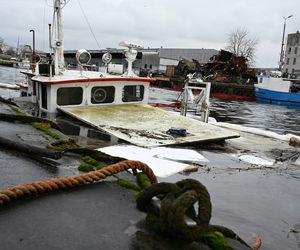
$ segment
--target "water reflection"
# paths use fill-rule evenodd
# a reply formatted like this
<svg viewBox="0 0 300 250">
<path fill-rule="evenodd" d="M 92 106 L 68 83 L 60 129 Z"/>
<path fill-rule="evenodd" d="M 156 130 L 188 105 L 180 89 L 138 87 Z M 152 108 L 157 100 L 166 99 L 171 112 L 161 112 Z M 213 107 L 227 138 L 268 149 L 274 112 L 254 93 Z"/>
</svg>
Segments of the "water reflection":
<svg viewBox="0 0 300 250">
<path fill-rule="evenodd" d="M 56 121 L 63 133 L 69 136 L 76 138 L 79 143 L 86 146 L 97 148 L 113 145 L 114 145 L 120 142 L 118 138 L 103 131 L 98 130 L 88 126 L 80 122 L 68 117 L 57 116 Z"/>
</svg>

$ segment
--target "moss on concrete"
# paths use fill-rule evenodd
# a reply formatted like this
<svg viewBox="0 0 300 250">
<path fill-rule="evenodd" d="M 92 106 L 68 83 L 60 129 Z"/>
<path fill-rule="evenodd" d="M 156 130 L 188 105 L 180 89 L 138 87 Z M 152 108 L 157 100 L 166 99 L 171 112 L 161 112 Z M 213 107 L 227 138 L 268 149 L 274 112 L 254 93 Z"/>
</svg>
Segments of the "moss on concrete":
<svg viewBox="0 0 300 250">
<path fill-rule="evenodd" d="M 222 233 L 221 232 L 213 231 L 215 232 L 210 232 L 206 234 L 203 235 L 201 240 L 209 246 L 214 250 L 234 250 L 234 248 L 230 246 L 228 242 L 225 239 Z"/>
<path fill-rule="evenodd" d="M 94 167 L 91 165 L 86 163 L 82 163 L 78 168 L 79 171 L 86 172 L 94 171 Z"/>
<path fill-rule="evenodd" d="M 47 123 L 35 122 L 31 123 L 31 125 L 35 128 L 44 132 L 48 135 L 54 139 L 58 140 L 63 139 L 61 136 L 54 132 L 50 130 L 51 125 Z"/>
</svg>

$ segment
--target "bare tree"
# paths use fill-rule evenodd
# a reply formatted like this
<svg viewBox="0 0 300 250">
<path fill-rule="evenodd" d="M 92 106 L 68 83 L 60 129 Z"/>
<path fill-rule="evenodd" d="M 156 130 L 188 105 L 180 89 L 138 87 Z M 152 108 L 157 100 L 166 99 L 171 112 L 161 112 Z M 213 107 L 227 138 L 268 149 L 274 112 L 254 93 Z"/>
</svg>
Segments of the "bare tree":
<svg viewBox="0 0 300 250">
<path fill-rule="evenodd" d="M 10 46 L 6 49 L 5 53 L 6 55 L 15 56 L 16 56 L 16 52 L 14 48 L 11 46 Z"/>
<path fill-rule="evenodd" d="M 228 34 L 228 46 L 225 48 L 237 56 L 242 56 L 246 58 L 251 65 L 255 62 L 255 54 L 258 41 L 256 38 L 249 38 L 249 34 L 247 30 L 244 28 L 237 28 L 237 29 L 233 31 Z"/>
</svg>

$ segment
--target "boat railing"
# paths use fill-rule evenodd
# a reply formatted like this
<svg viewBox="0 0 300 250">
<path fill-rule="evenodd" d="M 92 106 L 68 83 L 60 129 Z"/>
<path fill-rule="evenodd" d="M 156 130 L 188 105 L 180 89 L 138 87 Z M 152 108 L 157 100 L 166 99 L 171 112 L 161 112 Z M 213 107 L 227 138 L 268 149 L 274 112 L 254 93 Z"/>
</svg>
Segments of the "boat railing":
<svg viewBox="0 0 300 250">
<path fill-rule="evenodd" d="M 209 110 L 209 108 L 210 104 L 209 99 L 211 84 L 210 82 L 204 82 L 200 79 L 191 78 L 186 81 L 181 97 L 181 115 L 186 116 L 188 111 L 191 111 L 195 113 L 195 115 L 199 116 L 202 118 L 200 120 L 204 122 L 208 122 Z"/>
</svg>

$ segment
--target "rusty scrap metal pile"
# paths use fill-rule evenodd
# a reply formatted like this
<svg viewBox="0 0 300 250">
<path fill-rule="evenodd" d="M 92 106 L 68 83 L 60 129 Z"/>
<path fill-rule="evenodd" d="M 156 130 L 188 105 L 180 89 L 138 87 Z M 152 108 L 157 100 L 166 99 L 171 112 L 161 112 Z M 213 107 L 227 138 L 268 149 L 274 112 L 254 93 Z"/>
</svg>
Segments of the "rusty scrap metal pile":
<svg viewBox="0 0 300 250">
<path fill-rule="evenodd" d="M 187 74 L 196 72 L 201 73 L 202 77 L 206 80 L 214 82 L 235 83 L 254 83 L 256 80 L 256 74 L 255 70 L 249 69 L 246 58 L 241 56 L 236 56 L 232 53 L 224 50 L 221 50 L 218 54 L 210 58 L 209 62 L 203 65 L 202 65 L 196 60 L 190 61 L 186 59 L 182 59 L 179 63 L 175 70 L 175 78 L 188 75 Z"/>
<path fill-rule="evenodd" d="M 236 56 L 232 53 L 224 50 L 221 50 L 218 55 L 212 57 L 208 63 L 204 65 L 203 73 L 207 80 L 212 80 L 216 82 L 226 82 L 245 83 L 247 80 L 252 82 L 256 81 L 255 75 L 255 71 L 248 68 L 247 59 L 241 56 Z"/>
</svg>

